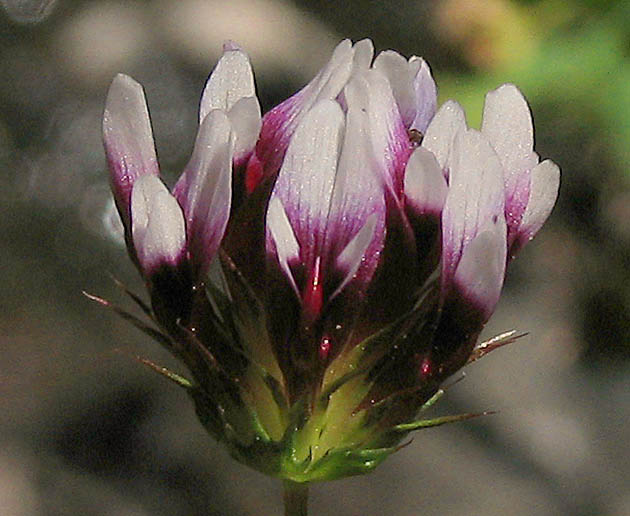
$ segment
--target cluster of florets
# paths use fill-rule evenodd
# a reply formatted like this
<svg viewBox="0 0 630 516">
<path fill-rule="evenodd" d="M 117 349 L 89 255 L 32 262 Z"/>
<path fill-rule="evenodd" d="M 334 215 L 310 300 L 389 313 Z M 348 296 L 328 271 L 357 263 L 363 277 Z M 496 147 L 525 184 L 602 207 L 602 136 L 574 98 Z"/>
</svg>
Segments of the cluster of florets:
<svg viewBox="0 0 630 516">
<path fill-rule="evenodd" d="M 559 167 L 533 152 L 533 129 L 529 107 L 516 86 L 506 84 L 487 94 L 481 130 L 468 129 L 462 107 L 450 100 L 437 109 L 436 85 L 424 60 L 385 50 L 374 59 L 371 41 L 341 42 L 327 65 L 302 90 L 261 117 L 249 57 L 231 42 L 208 80 L 200 104 L 198 133 L 191 160 L 170 192 L 160 178 L 149 117 L 141 85 L 121 74 L 111 85 L 104 116 L 104 138 L 114 195 L 124 226 L 129 253 L 147 283 L 152 306 L 141 305 L 156 327 L 136 322 L 171 350 L 189 368 L 191 380 L 165 373 L 189 390 L 202 422 L 237 458 L 267 473 L 299 481 L 325 479 L 368 471 L 392 451 L 406 431 L 428 425 L 417 421 L 418 412 L 433 402 L 444 380 L 483 352 L 475 347 L 482 328 L 495 309 L 510 260 L 541 227 L 555 203 L 559 180 Z"/>
</svg>

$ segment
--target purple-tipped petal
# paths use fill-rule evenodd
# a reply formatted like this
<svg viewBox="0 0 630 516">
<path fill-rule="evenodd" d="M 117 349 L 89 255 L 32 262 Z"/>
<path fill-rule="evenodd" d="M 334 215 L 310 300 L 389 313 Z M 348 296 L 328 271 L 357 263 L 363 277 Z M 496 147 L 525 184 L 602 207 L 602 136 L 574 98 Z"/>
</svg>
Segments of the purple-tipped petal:
<svg viewBox="0 0 630 516">
<path fill-rule="evenodd" d="M 422 142 L 422 147 L 432 152 L 435 156 L 447 179 L 450 177 L 448 171 L 450 167 L 449 158 L 455 137 L 459 132 L 467 129 L 466 119 L 464 111 L 460 105 L 455 101 L 449 100 L 443 104 L 433 118 L 427 129 Z"/>
<path fill-rule="evenodd" d="M 444 297 L 452 287 L 452 280 L 465 249 L 480 232 L 496 224 L 499 219 L 504 218 L 503 173 L 499 159 L 489 143 L 480 132 L 473 130 L 458 133 L 454 141 L 451 156 L 450 184 L 442 215 L 443 234 L 442 239 L 442 292 Z"/>
<path fill-rule="evenodd" d="M 130 223 L 129 208 L 131 193 L 135 180 L 144 175 L 159 175 L 159 171 L 149 115 L 142 86 L 130 77 L 119 73 L 111 83 L 106 102 L 102 126 L 105 149 L 110 173 L 112 188 L 118 209 L 124 224 L 128 232 Z"/>
<path fill-rule="evenodd" d="M 420 217 L 424 215 L 439 217 L 445 201 L 448 190 L 447 184 L 442 171 L 433 153 L 419 146 L 412 154 L 406 166 L 404 187 L 405 197 L 405 203 L 408 211 L 415 217 Z"/>
<path fill-rule="evenodd" d="M 503 283 L 505 273 L 507 249 L 506 244 L 506 226 L 504 218 L 498 218 L 496 223 L 490 228 L 481 232 L 473 238 L 463 251 L 453 279 L 455 295 L 462 296 L 465 302 L 473 306 L 484 323 L 490 318 L 499 299 Z"/>
<path fill-rule="evenodd" d="M 319 101 L 326 99 L 333 100 L 339 95 L 349 78 L 353 68 L 354 51 L 350 40 L 344 40 L 336 48 L 329 62 L 316 76 L 310 83 L 297 93 L 267 113 L 263 118 L 259 141 L 256 147 L 256 154 L 264 166 L 266 175 L 272 174 L 280 168 L 287 148 L 294 132 L 307 112 Z"/>
<path fill-rule="evenodd" d="M 231 125 L 226 114 L 220 110 L 214 110 L 209 113 L 200 126 L 192 156 L 182 175 L 174 188 L 174 194 L 184 210 L 187 223 L 188 242 L 195 272 L 198 280 L 203 280 L 211 260 L 215 255 L 223 237 L 229 216 L 231 199 L 232 160 L 233 154 L 233 137 Z"/>
<path fill-rule="evenodd" d="M 164 265 L 176 267 L 184 255 L 186 247 L 186 236 L 184 216 L 178 203 L 158 177 L 151 175 L 144 175 L 135 181 L 131 195 L 131 230 L 133 242 L 139 262 L 145 276 L 148 277 Z"/>
<path fill-rule="evenodd" d="M 518 231 L 514 236 L 514 242 L 509 242 L 512 246 L 511 251 L 512 253 L 532 239 L 547 219 L 552 210 L 557 198 L 560 180 L 560 170 L 558 166 L 550 160 L 545 160 L 532 169 L 531 173 L 528 203 L 522 218 Z"/>
<path fill-rule="evenodd" d="M 338 158 L 344 126 L 344 116 L 339 104 L 330 100 L 322 100 L 308 112 L 294 133 L 272 193 L 271 200 L 277 198 L 281 201 L 287 216 L 301 249 L 301 263 L 309 270 L 322 252 L 322 247 L 326 233 L 331 198 L 336 175 Z"/>
</svg>

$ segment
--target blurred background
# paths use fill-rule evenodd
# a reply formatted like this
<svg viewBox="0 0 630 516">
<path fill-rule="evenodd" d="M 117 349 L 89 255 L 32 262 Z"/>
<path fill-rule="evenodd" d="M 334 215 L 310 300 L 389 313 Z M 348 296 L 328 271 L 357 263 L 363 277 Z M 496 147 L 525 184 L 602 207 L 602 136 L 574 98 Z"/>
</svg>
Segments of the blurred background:
<svg viewBox="0 0 630 516">
<path fill-rule="evenodd" d="M 110 279 L 111 273 L 138 292 L 143 289 L 121 241 L 119 224 L 113 214 L 100 135 L 102 109 L 108 85 L 116 72 L 128 73 L 145 85 L 161 164 L 167 178 L 175 177 L 187 160 L 194 140 L 198 97 L 226 39 L 236 40 L 252 57 L 261 104 L 265 110 L 298 89 L 323 65 L 339 39 L 371 37 L 377 50 L 393 48 L 406 55 L 419 54 L 431 63 L 442 101 L 453 97 L 466 107 L 471 126 L 478 126 L 484 93 L 504 82 L 516 82 L 530 101 L 535 118 L 537 151 L 559 163 L 563 173 L 559 202 L 547 225 L 511 268 L 502 300 L 486 331 L 487 336 L 514 328 L 530 335 L 467 368 L 467 378 L 452 388 L 433 414 L 498 410 L 495 416 L 416 433 L 413 443 L 370 475 L 312 487 L 312 515 L 630 515 L 630 26 L 629 0 L 445 0 L 439 1 L 173 0 L 139 1 L 0 0 L 0 405 L 0 513 L 4 516 L 69 515 L 279 515 L 282 495 L 279 484 L 241 466 L 204 433 L 185 394 L 132 359 L 139 354 L 181 372 L 179 365 L 130 325 L 81 296 L 84 289 L 131 307 Z"/>
</svg>

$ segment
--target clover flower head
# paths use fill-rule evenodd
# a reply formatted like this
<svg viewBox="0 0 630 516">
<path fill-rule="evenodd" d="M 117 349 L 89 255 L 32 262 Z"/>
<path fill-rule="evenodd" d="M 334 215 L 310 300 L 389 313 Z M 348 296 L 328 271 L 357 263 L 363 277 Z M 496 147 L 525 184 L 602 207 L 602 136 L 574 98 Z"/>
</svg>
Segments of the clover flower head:
<svg viewBox="0 0 630 516">
<path fill-rule="evenodd" d="M 478 346 L 479 335 L 498 303 L 507 267 L 521 248 L 538 232 L 556 201 L 560 169 L 551 160 L 540 161 L 533 149 L 533 126 L 528 105 L 517 87 L 507 83 L 486 95 L 481 130 L 469 129 L 462 106 L 451 100 L 437 108 L 437 89 L 426 61 L 418 57 L 407 59 L 392 50 L 375 56 L 371 40 L 340 42 L 326 66 L 301 90 L 261 117 L 249 56 L 234 43 L 228 43 L 201 96 L 198 133 L 191 158 L 171 191 L 161 181 L 147 107 L 141 86 L 125 75 L 115 77 L 108 95 L 102 125 L 113 193 L 124 227 L 129 254 L 146 283 L 152 304 L 143 307 L 153 326 L 133 320 L 185 363 L 191 378 L 165 373 L 189 391 L 203 425 L 239 460 L 268 474 L 299 482 L 330 479 L 369 471 L 395 450 L 408 431 L 458 418 L 417 419 L 440 395 L 443 382 L 465 365 L 512 336 Z"/>
</svg>

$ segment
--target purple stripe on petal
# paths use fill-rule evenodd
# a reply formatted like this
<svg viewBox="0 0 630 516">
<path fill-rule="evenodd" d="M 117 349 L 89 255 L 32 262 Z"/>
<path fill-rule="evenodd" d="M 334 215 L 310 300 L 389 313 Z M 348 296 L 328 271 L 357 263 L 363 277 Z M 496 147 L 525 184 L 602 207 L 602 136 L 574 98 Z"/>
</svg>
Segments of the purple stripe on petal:
<svg viewBox="0 0 630 516">
<path fill-rule="evenodd" d="M 158 177 L 150 175 L 146 175 L 137 179 L 133 187 L 131 198 L 131 231 L 134 245 L 139 262 L 145 277 L 149 277 L 161 267 L 165 265 L 175 267 L 180 263 L 186 248 L 186 240 L 185 223 L 182 211 L 178 203 Z"/>
<path fill-rule="evenodd" d="M 487 94 L 483 114 L 482 131 L 488 138 L 495 149 L 504 168 L 505 180 L 505 210 L 508 227 L 508 243 L 511 257 L 536 234 L 548 216 L 555 202 L 559 185 L 559 168 L 550 161 L 538 164 L 539 157 L 533 150 L 533 127 L 530 110 L 525 99 L 516 86 L 509 84 L 505 84 Z"/>
<path fill-rule="evenodd" d="M 496 222 L 492 222 L 471 239 L 464 248 L 453 279 L 452 288 L 442 301 L 438 324 L 429 353 L 426 357 L 427 373 L 440 381 L 451 375 L 465 364 L 482 329 L 494 310 L 502 288 L 506 264 L 506 224 L 503 218 L 499 217 Z"/>
<path fill-rule="evenodd" d="M 386 227 L 381 231 L 381 213 L 377 210 L 371 217 L 375 218 L 375 234 L 370 245 L 364 253 L 364 262 L 358 269 L 357 278 L 353 280 L 347 290 L 353 290 L 354 298 L 349 299 L 350 303 L 357 304 L 357 299 L 366 301 L 359 307 L 360 313 L 352 337 L 353 342 L 358 342 L 392 322 L 410 310 L 419 286 L 418 277 L 418 264 L 415 240 L 412 228 L 398 200 L 389 191 L 385 191 L 385 200 L 383 208 L 386 214 Z"/>
<path fill-rule="evenodd" d="M 337 270 L 344 288 L 352 291 L 346 302 L 356 302 L 357 296 L 362 297 L 377 268 L 385 242 L 385 227 L 388 211 L 385 200 L 385 191 L 389 190 L 393 205 L 397 205 L 402 188 L 404 167 L 412 150 L 387 78 L 379 70 L 370 70 L 363 73 L 357 73 L 345 88 L 344 94 L 347 105 L 347 126 L 330 211 L 326 248 L 331 256 L 339 256 L 349 244 L 350 238 L 354 238 L 362 229 L 367 232 L 367 220 L 374 219 L 374 229 L 370 229 L 371 241 L 367 243 L 358 270 L 349 278 L 344 270 Z M 336 294 L 340 290 L 337 284 Z"/>
<path fill-rule="evenodd" d="M 337 164 L 344 127 L 344 116 L 339 104 L 330 100 L 322 100 L 308 112 L 294 133 L 272 193 L 271 202 L 276 198 L 280 199 L 300 246 L 300 260 L 308 272 L 312 268 L 317 258 L 321 255 L 327 227 L 330 203 L 337 170 Z"/>
<path fill-rule="evenodd" d="M 196 279 L 203 281 L 211 260 L 215 255 L 223 237 L 229 216 L 231 199 L 233 133 L 228 118 L 222 110 L 212 110 L 200 126 L 192 156 L 182 175 L 175 186 L 174 194 L 180 203 L 186 216 L 188 241 Z"/>
<path fill-rule="evenodd" d="M 514 189 L 509 193 L 506 190 L 505 207 L 505 214 L 508 227 L 508 240 L 513 240 L 517 233 L 530 196 L 530 171 L 526 171 L 517 177 L 513 185 Z M 504 168 L 504 173 L 506 172 Z"/>
<path fill-rule="evenodd" d="M 437 327 L 433 336 L 433 340 L 430 349 L 424 354 L 421 372 L 422 381 L 433 381 L 440 383 L 460 369 L 466 364 L 475 344 L 484 325 L 483 314 L 472 305 L 465 298 L 453 295 L 446 299 L 442 306 Z"/>
<path fill-rule="evenodd" d="M 266 176 L 272 175 L 280 168 L 287 148 L 293 134 L 308 110 L 320 100 L 327 99 L 331 100 L 336 98 L 342 90 L 350 76 L 353 66 L 354 51 L 350 40 L 344 40 L 336 48 L 329 62 L 316 76 L 310 83 L 297 93 L 267 113 L 263 118 L 259 141 L 256 147 L 256 153 L 259 159 L 263 162 Z"/>
<path fill-rule="evenodd" d="M 368 111 L 365 88 L 366 84 L 353 80 L 345 90 L 348 101 L 348 108 L 346 118 L 346 128 L 330 205 L 324 248 L 325 264 L 335 268 L 334 259 L 341 254 L 352 239 L 364 228 L 369 217 L 376 217 L 372 241 L 366 249 L 364 258 L 355 280 L 362 285 L 359 290 L 368 284 L 377 265 L 384 238 L 386 212 L 384 196 L 385 183 L 391 181 L 386 172 L 378 168 L 374 154 L 380 150 L 374 148 L 371 139 L 370 115 Z M 343 279 L 347 271 L 341 270 L 334 275 Z M 380 152 L 384 154 L 387 150 L 381 146 Z M 383 138 L 383 146 L 388 142 Z"/>
<path fill-rule="evenodd" d="M 378 70 L 373 69 L 364 73 L 355 75 L 345 90 L 345 97 L 349 107 L 353 106 L 357 109 L 364 110 L 367 115 L 365 136 L 371 146 L 368 150 L 368 155 L 377 173 L 381 175 L 383 181 L 391 190 L 395 197 L 399 198 L 403 188 L 404 168 L 411 153 L 412 149 L 388 80 L 383 73 Z"/>
<path fill-rule="evenodd" d="M 441 280 L 443 297 L 450 291 L 456 270 L 465 249 L 479 232 L 497 223 L 500 218 L 504 218 L 503 174 L 502 167 L 493 149 L 480 132 L 473 130 L 459 132 L 454 141 L 451 156 L 450 184 L 442 215 L 442 275 Z"/>
<path fill-rule="evenodd" d="M 441 168 L 433 154 L 422 147 L 417 147 L 409 159 L 405 172 L 404 197 L 404 205 L 405 213 L 413 229 L 418 266 L 417 274 L 421 285 L 434 272 L 439 262 L 440 248 L 440 228 L 441 214 L 448 191 L 447 183 Z"/>
<path fill-rule="evenodd" d="M 141 85 L 128 76 L 119 73 L 111 83 L 106 102 L 102 126 L 104 143 L 110 173 L 112 188 L 118 209 L 127 231 L 130 225 L 129 206 L 132 189 L 135 181 L 142 175 L 159 175 L 159 171 L 150 121 L 144 93 Z"/>
</svg>

